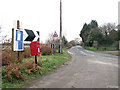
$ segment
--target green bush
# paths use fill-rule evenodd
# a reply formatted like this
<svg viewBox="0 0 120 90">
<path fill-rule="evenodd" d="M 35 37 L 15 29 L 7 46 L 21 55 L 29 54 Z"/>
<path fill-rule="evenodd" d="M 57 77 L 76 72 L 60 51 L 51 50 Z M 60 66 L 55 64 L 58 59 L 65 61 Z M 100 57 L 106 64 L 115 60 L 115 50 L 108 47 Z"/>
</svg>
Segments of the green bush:
<svg viewBox="0 0 120 90">
<path fill-rule="evenodd" d="M 98 51 L 96 50 L 101 51 L 102 51 L 109 50 L 107 51 L 117 50 L 117 47 L 97 47 L 99 48 L 91 47 L 87 47 L 86 45 L 85 49 L 91 50 L 94 51 Z"/>
</svg>

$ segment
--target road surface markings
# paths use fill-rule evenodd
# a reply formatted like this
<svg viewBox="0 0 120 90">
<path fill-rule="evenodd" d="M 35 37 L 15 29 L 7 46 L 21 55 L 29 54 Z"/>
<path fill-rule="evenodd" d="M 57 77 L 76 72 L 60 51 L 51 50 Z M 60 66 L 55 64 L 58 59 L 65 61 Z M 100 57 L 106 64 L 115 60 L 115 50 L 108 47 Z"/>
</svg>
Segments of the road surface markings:
<svg viewBox="0 0 120 90">
<path fill-rule="evenodd" d="M 80 51 L 83 55 L 90 56 L 95 56 L 95 55 L 84 53 L 86 52 Z"/>
<path fill-rule="evenodd" d="M 86 50 L 85 49 L 86 52 L 91 53 L 93 54 L 94 52 Z"/>
<path fill-rule="evenodd" d="M 69 51 L 66 51 L 70 54 L 73 55 L 73 53 Z"/>
</svg>

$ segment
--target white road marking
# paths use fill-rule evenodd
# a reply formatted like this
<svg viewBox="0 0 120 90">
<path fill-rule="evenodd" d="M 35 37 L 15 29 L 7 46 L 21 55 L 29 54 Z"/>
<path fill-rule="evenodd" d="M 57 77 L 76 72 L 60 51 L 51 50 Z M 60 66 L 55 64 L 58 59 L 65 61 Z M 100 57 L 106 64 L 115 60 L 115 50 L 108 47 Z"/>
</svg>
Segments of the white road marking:
<svg viewBox="0 0 120 90">
<path fill-rule="evenodd" d="M 73 50 L 75 47 L 72 47 Z"/>
<path fill-rule="evenodd" d="M 73 53 L 69 51 L 66 51 L 70 54 L 73 55 Z"/>
<path fill-rule="evenodd" d="M 94 53 L 94 52 L 86 50 L 85 51 L 89 53 Z"/>
<path fill-rule="evenodd" d="M 89 54 L 82 51 L 79 51 L 83 54 L 89 56 L 94 56 L 96 55 Z"/>
</svg>

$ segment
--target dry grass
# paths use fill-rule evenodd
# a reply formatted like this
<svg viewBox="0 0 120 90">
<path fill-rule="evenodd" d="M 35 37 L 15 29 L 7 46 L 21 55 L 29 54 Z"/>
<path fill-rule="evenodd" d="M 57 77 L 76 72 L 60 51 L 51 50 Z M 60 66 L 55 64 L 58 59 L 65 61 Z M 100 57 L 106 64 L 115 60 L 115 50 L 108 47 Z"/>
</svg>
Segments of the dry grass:
<svg viewBox="0 0 120 90">
<path fill-rule="evenodd" d="M 42 55 L 47 55 L 51 53 L 51 44 L 42 44 L 40 45 L 41 47 L 41 51 Z"/>
<path fill-rule="evenodd" d="M 8 49 L 4 49 L 6 50 L 2 51 L 2 66 L 8 65 L 12 62 L 13 64 L 12 59 L 12 50 Z M 30 54 L 30 50 L 29 47 L 25 47 L 23 53 L 22 54 L 23 58 L 27 58 L 31 56 Z M 17 57 L 17 53 L 15 53 L 15 57 Z M 15 61 L 16 62 L 19 60 L 16 58 Z"/>
<path fill-rule="evenodd" d="M 9 65 L 10 64 L 12 60 L 11 55 L 11 50 L 6 50 L 2 52 L 2 66 L 7 65 Z"/>
<path fill-rule="evenodd" d="M 37 65 L 35 65 L 34 61 L 29 61 L 31 62 L 25 62 L 21 64 L 22 63 L 17 63 L 4 66 L 2 69 L 2 74 L 3 78 L 1 79 L 8 80 L 5 82 L 9 82 L 13 83 L 13 81 L 20 80 L 18 79 L 23 80 L 25 81 L 26 80 L 26 76 L 30 74 L 36 74 L 35 70 L 36 72 L 37 70 L 40 74 L 41 72 L 41 67 Z M 27 75 L 25 75 L 26 72 Z M 40 62 L 39 63 L 40 65 Z"/>
<path fill-rule="evenodd" d="M 30 48 L 28 47 L 24 47 L 23 56 L 23 58 L 27 58 L 31 56 L 30 52 Z"/>
<path fill-rule="evenodd" d="M 19 63 L 15 64 L 11 64 L 3 67 L 2 73 L 3 79 L 7 79 L 9 82 L 13 82 L 13 80 L 17 80 L 20 79 L 25 80 L 25 75 L 22 74 L 21 71 L 23 68 L 21 64 Z"/>
</svg>

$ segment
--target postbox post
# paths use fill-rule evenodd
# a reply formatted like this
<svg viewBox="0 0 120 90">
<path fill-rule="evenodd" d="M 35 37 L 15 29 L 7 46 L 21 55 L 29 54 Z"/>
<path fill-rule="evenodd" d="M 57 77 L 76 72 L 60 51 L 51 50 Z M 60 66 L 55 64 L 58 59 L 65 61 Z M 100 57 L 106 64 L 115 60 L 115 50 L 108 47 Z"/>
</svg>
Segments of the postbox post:
<svg viewBox="0 0 120 90">
<path fill-rule="evenodd" d="M 35 55 L 35 64 L 37 64 L 37 55 Z"/>
</svg>

